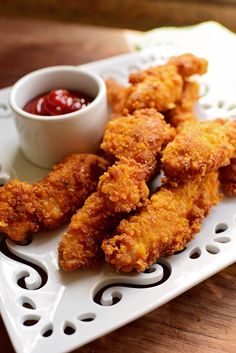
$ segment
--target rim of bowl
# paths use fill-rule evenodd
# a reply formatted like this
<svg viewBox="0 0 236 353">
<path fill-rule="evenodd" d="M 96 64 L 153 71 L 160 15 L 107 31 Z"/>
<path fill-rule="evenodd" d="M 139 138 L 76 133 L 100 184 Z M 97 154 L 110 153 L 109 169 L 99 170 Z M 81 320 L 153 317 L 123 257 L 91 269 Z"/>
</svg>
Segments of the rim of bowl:
<svg viewBox="0 0 236 353">
<path fill-rule="evenodd" d="M 55 121 L 73 118 L 78 117 L 85 112 L 89 112 L 89 110 L 93 109 L 95 105 L 99 104 L 102 99 L 104 94 L 106 94 L 106 87 L 105 83 L 99 75 L 87 69 L 81 68 L 75 66 L 65 65 L 57 66 L 48 67 L 33 71 L 27 74 L 18 80 L 13 86 L 12 90 L 10 94 L 9 101 L 10 108 L 16 113 L 27 118 L 32 120 L 49 121 Z M 88 106 L 79 110 L 70 113 L 50 116 L 51 115 L 45 116 L 32 114 L 27 112 L 18 106 L 15 101 L 15 97 L 16 93 L 19 88 L 25 81 L 29 80 L 33 77 L 41 74 L 42 73 L 48 73 L 56 71 L 69 71 L 80 72 L 86 74 L 96 81 L 98 88 L 98 92 L 96 96 Z"/>
</svg>

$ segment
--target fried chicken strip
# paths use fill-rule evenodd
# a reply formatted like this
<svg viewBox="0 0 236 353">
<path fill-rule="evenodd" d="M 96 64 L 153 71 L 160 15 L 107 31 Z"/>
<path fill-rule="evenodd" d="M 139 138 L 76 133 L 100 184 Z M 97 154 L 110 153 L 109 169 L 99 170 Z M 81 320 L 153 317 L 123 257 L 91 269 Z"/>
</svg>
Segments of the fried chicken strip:
<svg viewBox="0 0 236 353">
<path fill-rule="evenodd" d="M 190 53 L 186 53 L 175 57 L 170 58 L 170 59 L 168 63 L 173 65 L 176 66 L 179 73 L 184 79 L 187 79 L 192 76 L 197 74 L 198 75 L 202 75 L 206 72 L 208 67 L 208 63 L 206 59 L 202 58 L 199 58 L 194 55 Z"/>
<path fill-rule="evenodd" d="M 206 72 L 207 68 L 207 61 L 204 59 L 195 57 L 191 54 L 184 54 L 169 60 L 167 64 L 149 68 L 143 71 L 130 74 L 129 79 L 130 86 L 122 86 L 118 84 L 113 80 L 108 80 L 107 83 L 108 98 L 115 115 L 133 113 L 135 110 L 145 108 L 154 108 L 158 111 L 163 112 L 175 108 L 176 102 L 180 100 L 183 92 L 183 83 L 191 76 L 195 74 L 202 74 Z"/>
<path fill-rule="evenodd" d="M 33 215 L 35 211 L 35 205 L 34 201 L 32 197 L 32 185 L 15 179 L 4 186 L 0 188 L 0 232 L 5 234 L 13 240 L 20 242 L 26 242 L 28 233 L 33 233 L 38 231 L 39 227 Z"/>
<path fill-rule="evenodd" d="M 163 153 L 162 160 L 162 165 L 165 175 L 169 180 L 179 182 L 198 175 L 204 175 L 209 172 L 214 171 L 221 167 L 228 165 L 233 156 L 236 144 L 236 121 L 231 121 L 220 119 L 212 121 L 197 122 L 196 124 L 190 124 L 183 127 L 172 142 L 169 143 Z"/>
<path fill-rule="evenodd" d="M 166 117 L 168 122 L 173 126 L 178 129 L 178 131 L 187 123 L 195 123 L 197 120 L 196 116 L 194 112 L 195 105 L 199 98 L 199 85 L 196 81 L 192 81 L 186 80 L 188 81 L 184 81 L 183 92 L 183 93 L 180 100 L 176 103 L 176 107 L 165 114 Z"/>
<path fill-rule="evenodd" d="M 108 79 L 104 82 L 106 83 L 108 101 L 112 109 L 111 119 L 119 117 L 127 113 L 127 111 L 124 111 L 124 105 L 128 98 L 130 93 L 131 93 L 131 87 L 126 87 L 121 85 L 116 81 L 113 79 Z"/>
<path fill-rule="evenodd" d="M 53 170 L 42 180 L 32 185 L 18 180 L 11 181 L 0 189 L 0 231 L 8 236 L 13 240 L 19 242 L 26 242 L 28 233 L 34 233 L 41 229 L 55 229 L 70 219 L 72 215 L 78 208 L 82 206 L 85 200 L 96 188 L 99 176 L 107 169 L 108 163 L 102 158 L 94 155 L 84 154 L 73 154 L 63 159 L 60 163 L 53 167 Z"/>
<path fill-rule="evenodd" d="M 225 167 L 219 169 L 219 178 L 221 187 L 225 195 L 232 196 L 236 196 L 236 158 L 232 158 L 229 165 Z"/>
<path fill-rule="evenodd" d="M 102 257 L 102 253 L 100 247 L 102 241 L 106 236 L 119 222 L 120 216 L 109 211 L 106 205 L 105 199 L 101 196 L 99 192 L 95 192 L 87 198 L 83 207 L 77 211 L 77 212 L 72 218 L 69 226 L 67 230 L 59 244 L 58 250 L 60 267 L 66 271 L 71 272 L 79 268 L 91 268 L 95 267 L 99 264 Z"/>
<path fill-rule="evenodd" d="M 112 154 L 119 161 L 107 170 L 108 171 L 102 175 L 99 181 L 98 188 L 99 192 L 106 198 L 109 209 L 115 212 L 129 212 L 141 206 L 148 195 L 148 189 L 146 183 L 154 173 L 157 167 L 159 154 L 167 143 L 174 138 L 175 134 L 174 130 L 169 125 L 165 123 L 163 116 L 152 109 L 137 110 L 132 116 L 123 117 L 110 121 L 107 126 L 101 148 L 108 154 Z"/>
<path fill-rule="evenodd" d="M 67 231 L 63 236 L 58 248 L 59 254 L 59 261 L 61 268 L 67 271 L 73 271 L 79 268 L 96 267 L 100 261 L 102 254 L 100 247 L 101 243 L 104 239 L 118 224 L 122 216 L 122 212 L 129 212 L 132 208 L 135 209 L 145 203 L 149 194 L 149 190 L 144 180 L 145 176 L 144 169 L 133 160 L 123 159 L 109 168 L 107 173 L 100 178 L 100 186 L 97 192 L 93 193 L 86 201 L 83 207 L 72 217 L 71 222 Z"/>
<path fill-rule="evenodd" d="M 162 148 L 173 136 L 174 131 L 164 120 L 163 116 L 152 109 L 145 109 L 140 111 L 136 111 L 133 116 L 121 117 L 109 122 L 104 137 L 101 147 L 118 161 L 107 170 L 100 178 L 97 192 L 90 196 L 86 201 L 84 206 L 74 215 L 67 231 L 59 245 L 59 261 L 62 268 L 67 271 L 72 271 L 81 267 L 92 267 L 100 256 L 100 245 L 102 241 L 111 229 L 111 225 L 115 225 L 119 221 L 122 214 L 135 209 L 145 203 L 149 192 L 146 182 L 154 172 L 157 164 L 157 160 Z"/>
<path fill-rule="evenodd" d="M 201 178 L 199 177 L 176 187 L 164 186 L 156 193 L 152 196 L 148 205 L 142 209 L 138 215 L 133 216 L 128 220 L 122 220 L 115 234 L 112 238 L 103 241 L 102 246 L 106 259 L 117 271 L 121 270 L 127 272 L 134 270 L 139 272 L 144 270 L 163 256 L 170 255 L 179 250 L 183 249 L 187 242 L 191 240 L 196 233 L 200 231 L 201 224 L 204 218 L 209 212 L 212 206 L 216 204 L 219 200 L 218 189 L 218 176 L 217 172 L 212 172 Z"/>
</svg>

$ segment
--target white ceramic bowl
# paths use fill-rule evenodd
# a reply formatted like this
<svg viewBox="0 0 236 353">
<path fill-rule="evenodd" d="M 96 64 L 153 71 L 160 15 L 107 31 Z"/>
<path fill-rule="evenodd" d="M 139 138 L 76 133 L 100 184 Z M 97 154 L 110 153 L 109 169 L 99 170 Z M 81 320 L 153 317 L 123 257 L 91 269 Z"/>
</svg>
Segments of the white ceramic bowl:
<svg viewBox="0 0 236 353">
<path fill-rule="evenodd" d="M 72 66 L 57 66 L 41 69 L 33 72 L 25 76 L 15 83 L 10 96 L 10 106 L 14 113 L 16 125 L 19 136 L 20 146 L 26 158 L 37 165 L 45 168 L 49 168 L 64 156 L 74 152 L 83 153 L 95 152 L 102 138 L 108 117 L 107 107 L 106 88 L 104 81 L 97 75 L 89 71 Z M 94 98 L 94 100 L 86 107 L 80 110 L 66 114 L 54 116 L 41 116 L 32 114 L 23 110 L 25 104 L 37 96 L 59 88 L 79 91 Z"/>
</svg>

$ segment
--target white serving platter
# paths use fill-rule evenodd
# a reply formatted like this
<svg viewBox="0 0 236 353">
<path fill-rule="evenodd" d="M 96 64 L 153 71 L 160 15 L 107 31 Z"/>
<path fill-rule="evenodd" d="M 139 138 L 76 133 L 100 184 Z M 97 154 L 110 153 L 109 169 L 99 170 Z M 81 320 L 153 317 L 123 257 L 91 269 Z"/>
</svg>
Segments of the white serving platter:
<svg viewBox="0 0 236 353">
<path fill-rule="evenodd" d="M 161 260 L 144 273 L 136 274 L 118 274 L 106 265 L 100 270 L 94 271 L 86 270 L 69 274 L 59 270 L 57 260 L 57 246 L 65 227 L 55 231 L 35 234 L 31 244 L 21 247 L 2 237 L 0 253 L 0 306 L 1 314 L 16 352 L 21 353 L 65 353 L 81 346 L 135 319 L 160 306 L 236 261 L 236 198 L 225 198 L 218 206 L 213 208 L 210 215 L 204 222 L 200 233 L 191 241 L 183 252 Z M 217 116 L 233 118 L 236 116 L 236 69 L 232 61 L 231 66 L 225 67 L 224 62 L 230 56 L 235 56 L 236 40 L 225 35 L 226 45 L 207 51 L 201 44 L 195 45 L 190 40 L 182 42 L 181 35 L 170 43 L 160 43 L 154 48 L 92 63 L 83 66 L 98 73 L 104 78 L 112 77 L 125 84 L 129 72 L 149 66 L 165 62 L 169 56 L 188 51 L 208 58 L 210 62 L 209 73 L 200 79 L 202 97 L 197 107 L 197 113 L 201 119 L 211 119 Z M 21 180 L 33 182 L 43 177 L 48 172 L 29 163 L 20 152 L 14 122 L 8 107 L 8 96 L 10 92 L 9 88 L 0 91 L 0 182 L 3 183 L 9 178 L 17 177 Z M 220 54 L 222 61 L 218 61 Z"/>
</svg>

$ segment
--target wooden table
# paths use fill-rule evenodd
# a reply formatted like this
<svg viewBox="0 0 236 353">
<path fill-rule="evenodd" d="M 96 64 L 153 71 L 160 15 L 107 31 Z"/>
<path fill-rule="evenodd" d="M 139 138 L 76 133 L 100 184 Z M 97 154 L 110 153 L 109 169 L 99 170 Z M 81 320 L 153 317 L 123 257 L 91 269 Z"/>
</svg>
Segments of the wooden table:
<svg viewBox="0 0 236 353">
<path fill-rule="evenodd" d="M 236 263 L 226 269 L 158 309 L 110 334 L 95 341 L 73 352 L 76 353 L 128 353 L 132 352 L 139 353 L 185 353 L 225 352 L 230 353 L 236 353 Z M 95 27 L 37 21 L 23 20 L 0 17 L 0 88 L 10 85 L 21 76 L 30 71 L 45 66 L 61 64 L 78 64 L 126 52 L 130 49 L 125 40 L 126 31 L 100 28 Z M 2 321 L 0 321 L 0 353 L 15 353 L 10 342 Z"/>
</svg>

